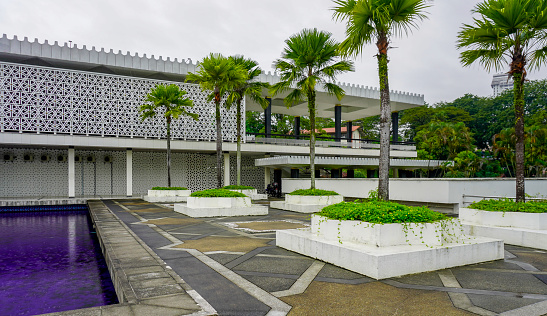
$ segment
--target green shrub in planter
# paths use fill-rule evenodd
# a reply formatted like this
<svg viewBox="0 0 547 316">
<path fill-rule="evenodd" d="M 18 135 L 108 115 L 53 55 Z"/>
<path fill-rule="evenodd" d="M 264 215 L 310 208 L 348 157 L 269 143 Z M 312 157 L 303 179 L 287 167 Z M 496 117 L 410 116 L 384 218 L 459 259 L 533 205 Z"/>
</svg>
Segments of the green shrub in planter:
<svg viewBox="0 0 547 316">
<path fill-rule="evenodd" d="M 318 215 L 337 220 L 356 220 L 378 224 L 401 223 L 428 223 L 448 219 L 446 215 L 431 210 L 425 206 L 419 207 L 412 207 L 389 201 L 373 201 L 363 202 L 358 201 L 354 202 L 344 202 L 324 207 L 321 212 L 317 213 Z"/>
<path fill-rule="evenodd" d="M 246 195 L 239 192 L 232 191 L 225 189 L 210 189 L 208 190 L 204 190 L 191 193 L 190 197 L 247 197 Z"/>
<path fill-rule="evenodd" d="M 187 188 L 183 187 L 153 187 L 152 190 L 187 190 Z"/>
<path fill-rule="evenodd" d="M 232 190 L 254 190 L 255 188 L 251 186 L 237 185 L 227 185 L 229 186 L 224 186 L 223 189 Z"/>
<path fill-rule="evenodd" d="M 499 200 L 484 200 L 471 204 L 468 208 L 486 211 L 511 212 L 539 213 L 547 213 L 547 201 L 528 201 L 524 203 L 518 203 L 510 199 L 501 199 Z"/>
<path fill-rule="evenodd" d="M 288 194 L 291 195 L 296 195 L 315 196 L 326 196 L 339 195 L 339 194 L 333 191 L 324 190 L 316 189 L 299 189 L 301 190 L 296 190 Z"/>
</svg>

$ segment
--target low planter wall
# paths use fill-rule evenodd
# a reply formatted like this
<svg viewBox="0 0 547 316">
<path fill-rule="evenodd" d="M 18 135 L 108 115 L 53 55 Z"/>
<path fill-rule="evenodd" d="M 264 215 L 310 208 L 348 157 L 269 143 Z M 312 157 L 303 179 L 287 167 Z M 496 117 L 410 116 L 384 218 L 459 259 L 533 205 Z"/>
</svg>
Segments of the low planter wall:
<svg viewBox="0 0 547 316">
<path fill-rule="evenodd" d="M 371 245 L 379 247 L 384 247 L 402 245 L 416 245 L 439 246 L 444 244 L 457 242 L 463 238 L 463 232 L 459 223 L 452 220 L 446 220 L 433 223 L 410 223 L 406 225 L 397 223 L 391 224 L 374 224 L 366 222 L 351 220 L 335 220 L 317 215 L 312 215 L 311 224 L 311 233 L 331 241 L 337 241 L 342 242 L 346 241 L 351 242 Z"/>
<path fill-rule="evenodd" d="M 255 195 L 258 194 L 257 191 L 257 189 L 246 189 L 242 190 L 230 189 L 230 191 L 238 192 L 246 195 L 250 197 L 251 195 Z"/>
<path fill-rule="evenodd" d="M 505 227 L 509 227 L 536 230 L 547 230 L 547 213 L 535 213 L 513 212 L 506 212 L 486 211 L 467 208 L 460 208 L 459 218 L 466 224 L 471 224 L 487 226 Z"/>
<path fill-rule="evenodd" d="M 151 197 L 169 197 L 180 196 L 187 197 L 191 194 L 191 190 L 148 190 L 148 196 Z"/>
<path fill-rule="evenodd" d="M 285 197 L 285 203 L 289 204 L 310 205 L 329 205 L 338 203 L 343 202 L 343 195 L 316 196 L 296 195 L 291 195 L 287 194 Z"/>
<path fill-rule="evenodd" d="M 251 199 L 248 197 L 188 197 L 187 202 L 187 207 L 190 208 L 235 208 L 250 207 L 252 206 Z"/>
</svg>

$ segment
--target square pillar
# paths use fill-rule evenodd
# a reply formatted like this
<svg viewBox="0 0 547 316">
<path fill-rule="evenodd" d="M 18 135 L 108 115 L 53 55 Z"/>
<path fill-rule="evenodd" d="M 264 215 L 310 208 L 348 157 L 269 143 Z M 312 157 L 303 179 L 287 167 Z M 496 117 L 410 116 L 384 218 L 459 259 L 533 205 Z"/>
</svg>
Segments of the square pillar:
<svg viewBox="0 0 547 316">
<path fill-rule="evenodd" d="M 296 137 L 296 139 L 299 139 L 300 133 L 300 116 L 295 116 L 294 121 L 294 134 Z"/>
<path fill-rule="evenodd" d="M 346 123 L 347 129 L 346 138 L 349 144 L 352 140 L 352 133 L 353 135 L 352 126 L 352 121 L 347 121 Z"/>
<path fill-rule="evenodd" d="M 127 186 L 126 195 L 131 198 L 133 194 L 132 185 L 132 148 L 127 148 L 126 153 L 126 182 Z"/>
<path fill-rule="evenodd" d="M 399 141 L 398 128 L 398 124 L 399 120 L 398 116 L 398 112 L 392 112 L 392 140 L 393 142 L 397 142 Z"/>
<path fill-rule="evenodd" d="M 264 110 L 265 122 L 265 130 L 266 138 L 270 138 L 271 132 L 271 98 L 267 97 L 265 98 L 268 103 L 268 105 L 266 109 Z"/>
<path fill-rule="evenodd" d="M 355 178 L 355 173 L 354 171 L 356 170 L 352 169 L 347 169 L 347 178 Z"/>
<path fill-rule="evenodd" d="M 230 156 L 229 152 L 225 152 L 224 155 L 224 186 L 226 186 L 230 185 Z"/>
<path fill-rule="evenodd" d="M 336 104 L 335 107 L 335 140 L 336 142 L 340 142 L 341 140 L 341 111 L 342 109 L 340 104 Z"/>
<path fill-rule="evenodd" d="M 270 183 L 271 183 L 270 172 L 270 168 L 266 167 L 264 169 L 264 188 L 265 190 Z M 271 157 L 269 155 L 265 155 L 265 158 Z"/>
<path fill-rule="evenodd" d="M 75 196 L 75 150 L 73 146 L 70 146 L 68 150 L 68 155 L 67 160 L 68 158 L 68 197 L 70 198 L 74 198 Z"/>
</svg>

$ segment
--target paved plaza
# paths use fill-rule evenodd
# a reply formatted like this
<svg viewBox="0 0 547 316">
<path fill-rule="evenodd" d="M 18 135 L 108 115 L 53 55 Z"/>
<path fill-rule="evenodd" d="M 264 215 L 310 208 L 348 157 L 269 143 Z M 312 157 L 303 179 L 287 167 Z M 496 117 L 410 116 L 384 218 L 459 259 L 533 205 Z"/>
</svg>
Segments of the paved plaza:
<svg viewBox="0 0 547 316">
<path fill-rule="evenodd" d="M 379 281 L 279 248 L 275 246 L 275 230 L 300 228 L 309 225 L 309 215 L 270 209 L 268 216 L 255 216 L 196 219 L 174 212 L 172 206 L 153 204 L 137 199 L 103 200 L 104 205 L 126 225 L 189 286 L 185 290 L 199 293 L 202 312 L 224 315 L 461 315 L 543 315 L 547 313 L 547 252 L 533 249 L 505 245 L 505 260 L 395 278 Z M 186 314 L 182 310 L 177 314 Z"/>
</svg>

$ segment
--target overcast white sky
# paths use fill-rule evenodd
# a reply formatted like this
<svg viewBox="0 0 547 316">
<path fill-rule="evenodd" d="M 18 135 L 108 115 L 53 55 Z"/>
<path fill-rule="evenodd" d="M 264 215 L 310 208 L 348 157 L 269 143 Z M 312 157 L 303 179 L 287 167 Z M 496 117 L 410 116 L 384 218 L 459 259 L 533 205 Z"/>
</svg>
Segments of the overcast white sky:
<svg viewBox="0 0 547 316">
<path fill-rule="evenodd" d="M 264 70 L 270 71 L 272 61 L 279 57 L 284 46 L 284 40 L 303 29 L 315 27 L 332 33 L 337 40 L 343 40 L 345 26 L 332 20 L 332 0 L 94 0 L 0 0 L 0 33 L 6 33 L 10 39 L 14 36 L 64 43 L 70 40 L 80 46 L 84 45 L 127 52 L 183 59 L 191 58 L 194 63 L 212 51 L 227 55 L 241 54 L 256 60 Z M 490 85 L 493 73 L 488 73 L 478 65 L 466 68 L 460 65 L 455 47 L 456 35 L 462 23 L 471 23 L 470 11 L 479 0 L 437 0 L 429 10 L 429 19 L 420 24 L 420 28 L 405 38 L 395 38 L 390 53 L 390 89 L 423 94 L 427 103 L 431 104 L 441 101 L 450 101 L 467 93 L 483 96 L 491 95 L 492 91 Z M 339 81 L 368 86 L 378 87 L 375 47 L 369 47 L 356 61 L 356 72 L 339 76 Z M 529 73 L 529 79 L 541 79 L 547 77 L 545 66 L 539 71 Z"/>
</svg>

